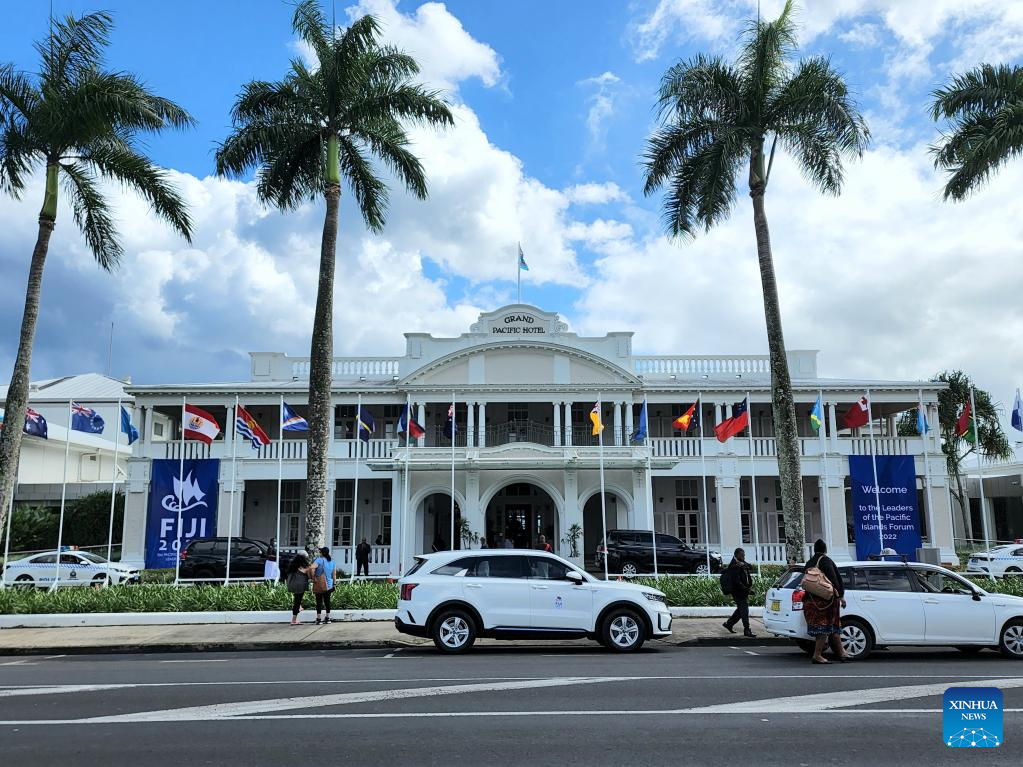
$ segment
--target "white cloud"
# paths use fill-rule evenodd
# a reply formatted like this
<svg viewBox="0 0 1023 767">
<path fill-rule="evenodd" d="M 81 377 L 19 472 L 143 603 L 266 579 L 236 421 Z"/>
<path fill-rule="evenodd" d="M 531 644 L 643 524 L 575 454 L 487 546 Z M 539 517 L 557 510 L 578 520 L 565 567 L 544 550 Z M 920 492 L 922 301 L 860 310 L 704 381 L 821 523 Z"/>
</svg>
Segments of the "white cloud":
<svg viewBox="0 0 1023 767">
<path fill-rule="evenodd" d="M 646 61 L 657 58 L 665 44 L 670 41 L 682 43 L 692 40 L 705 40 L 717 43 L 733 37 L 738 21 L 732 7 L 735 2 L 716 2 L 712 0 L 659 0 L 653 10 L 630 26 L 628 33 L 637 61 Z"/>
<path fill-rule="evenodd" d="M 839 39 L 857 48 L 869 48 L 874 47 L 880 43 L 880 28 L 878 24 L 872 23 L 858 23 L 839 35 Z"/>
<path fill-rule="evenodd" d="M 614 115 L 616 93 L 621 80 L 611 71 L 606 71 L 600 75 L 580 81 L 579 85 L 593 89 L 588 99 L 590 105 L 585 122 L 590 135 L 590 151 L 598 151 L 604 149 L 607 130 L 607 121 Z"/>
<path fill-rule="evenodd" d="M 630 202 L 630 196 L 614 182 L 606 182 L 604 183 L 587 183 L 575 185 L 564 190 L 566 196 L 572 204 L 607 204 L 613 202 Z"/>
</svg>

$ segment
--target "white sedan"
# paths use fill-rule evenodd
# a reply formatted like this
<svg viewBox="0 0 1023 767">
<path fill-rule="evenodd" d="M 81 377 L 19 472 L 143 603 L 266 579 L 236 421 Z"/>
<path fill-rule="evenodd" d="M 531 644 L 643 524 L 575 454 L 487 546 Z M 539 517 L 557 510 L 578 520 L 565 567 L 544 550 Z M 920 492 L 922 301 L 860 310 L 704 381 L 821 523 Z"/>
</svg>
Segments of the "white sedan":
<svg viewBox="0 0 1023 767">
<path fill-rule="evenodd" d="M 846 652 L 854 658 L 865 658 L 875 646 L 952 646 L 964 653 L 975 653 L 987 648 L 998 648 L 1005 657 L 1023 660 L 1023 598 L 989 592 L 959 575 L 939 566 L 870 561 L 837 564 L 844 585 L 847 604 L 841 615 L 841 637 Z M 765 628 L 773 634 L 791 638 L 806 651 L 813 649 L 802 608 L 806 595 L 801 586 L 803 566 L 789 568 L 767 593 L 764 616 Z"/>
<path fill-rule="evenodd" d="M 970 555 L 967 566 L 967 572 L 995 576 L 1016 576 L 1023 575 L 1023 544 L 1015 543 L 995 547 L 987 551 L 979 552 Z"/>
<path fill-rule="evenodd" d="M 112 562 L 101 556 L 85 551 L 52 551 L 38 554 L 23 559 L 12 561 L 6 565 L 3 574 L 3 583 L 27 588 L 52 586 L 56 578 L 58 587 L 71 586 L 101 586 L 111 584 L 137 583 L 139 579 L 139 569 Z"/>
</svg>

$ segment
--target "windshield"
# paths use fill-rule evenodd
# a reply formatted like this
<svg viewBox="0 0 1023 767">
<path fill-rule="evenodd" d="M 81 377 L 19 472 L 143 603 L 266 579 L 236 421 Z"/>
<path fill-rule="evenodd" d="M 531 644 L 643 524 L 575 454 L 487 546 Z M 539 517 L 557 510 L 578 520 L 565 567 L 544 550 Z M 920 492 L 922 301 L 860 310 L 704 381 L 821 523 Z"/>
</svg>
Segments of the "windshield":
<svg viewBox="0 0 1023 767">
<path fill-rule="evenodd" d="M 926 591 L 933 593 L 951 593 L 971 595 L 975 591 L 980 590 L 974 584 L 953 573 L 935 570 L 918 570 L 919 581 Z"/>
<path fill-rule="evenodd" d="M 109 560 L 101 556 L 88 552 L 78 551 L 77 554 L 81 557 L 93 563 L 102 564 L 108 563 Z"/>
</svg>

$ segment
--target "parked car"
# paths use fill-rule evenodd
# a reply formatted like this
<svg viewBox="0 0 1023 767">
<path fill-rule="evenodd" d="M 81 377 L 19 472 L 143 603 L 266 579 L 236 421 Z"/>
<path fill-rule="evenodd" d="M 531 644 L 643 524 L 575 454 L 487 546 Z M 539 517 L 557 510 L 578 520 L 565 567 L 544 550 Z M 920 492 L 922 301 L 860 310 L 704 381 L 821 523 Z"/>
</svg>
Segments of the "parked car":
<svg viewBox="0 0 1023 767">
<path fill-rule="evenodd" d="M 607 546 L 602 539 L 598 544 L 596 552 L 597 567 L 603 568 L 605 554 L 608 559 L 608 571 L 612 573 L 630 576 L 654 572 L 654 551 L 650 530 L 612 530 L 607 533 Z M 707 550 L 694 548 L 675 536 L 657 532 L 656 537 L 657 571 L 705 574 L 721 572 L 721 557 L 716 553 L 711 551 L 709 569 Z"/>
<path fill-rule="evenodd" d="M 180 579 L 212 580 L 223 580 L 226 576 L 227 553 L 228 537 L 193 538 L 182 552 L 179 573 Z M 231 537 L 231 578 L 262 578 L 269 544 L 260 540 L 240 537 Z M 278 559 L 282 579 L 294 554 L 287 552 L 279 552 Z"/>
<path fill-rule="evenodd" d="M 59 552 L 55 550 L 38 554 L 8 563 L 4 569 L 4 582 L 27 588 L 52 585 L 56 578 L 58 587 L 138 583 L 140 570 L 116 562 L 112 562 L 101 556 L 90 552 L 74 550 Z"/>
<path fill-rule="evenodd" d="M 556 555 L 534 551 L 509 549 L 505 550 L 450 551 L 416 557 L 414 565 L 399 582 L 399 596 L 395 624 L 398 631 L 415 636 L 432 638 L 439 651 L 456 654 L 468 650 L 480 636 L 502 639 L 594 639 L 615 652 L 638 651 L 646 639 L 670 636 L 672 619 L 662 592 L 630 583 L 600 581 Z"/>
<path fill-rule="evenodd" d="M 1016 543 L 993 547 L 987 551 L 974 553 L 969 556 L 967 567 L 967 572 L 993 576 L 1018 576 L 1023 575 L 1023 544 Z"/>
<path fill-rule="evenodd" d="M 872 562 L 839 563 L 838 570 L 844 582 L 847 606 L 842 612 L 842 641 L 846 652 L 854 658 L 864 658 L 877 646 L 952 646 L 965 653 L 976 653 L 987 647 L 998 648 L 1008 658 L 1023 659 L 1023 598 L 988 592 L 958 574 L 938 566 L 915 563 Z M 792 638 L 806 651 L 811 651 L 813 644 L 806 631 L 806 623 L 802 610 L 805 593 L 801 587 L 804 566 L 791 566 L 767 592 L 763 625 L 773 634 Z"/>
</svg>

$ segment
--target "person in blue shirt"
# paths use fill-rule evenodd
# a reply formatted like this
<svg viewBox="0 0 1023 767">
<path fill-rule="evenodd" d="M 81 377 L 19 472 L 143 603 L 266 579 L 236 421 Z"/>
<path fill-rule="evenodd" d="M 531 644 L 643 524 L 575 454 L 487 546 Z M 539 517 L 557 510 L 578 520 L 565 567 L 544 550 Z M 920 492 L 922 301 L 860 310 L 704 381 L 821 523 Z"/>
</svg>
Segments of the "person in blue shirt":
<svg viewBox="0 0 1023 767">
<path fill-rule="evenodd" d="M 331 623 L 330 613 L 331 609 L 331 595 L 334 589 L 336 564 L 332 560 L 328 547 L 319 548 L 319 555 L 313 562 L 313 577 L 316 602 L 316 625 Z M 321 577 L 325 578 L 326 590 L 317 590 L 317 580 Z M 321 611 L 326 614 L 321 620 Z"/>
</svg>

